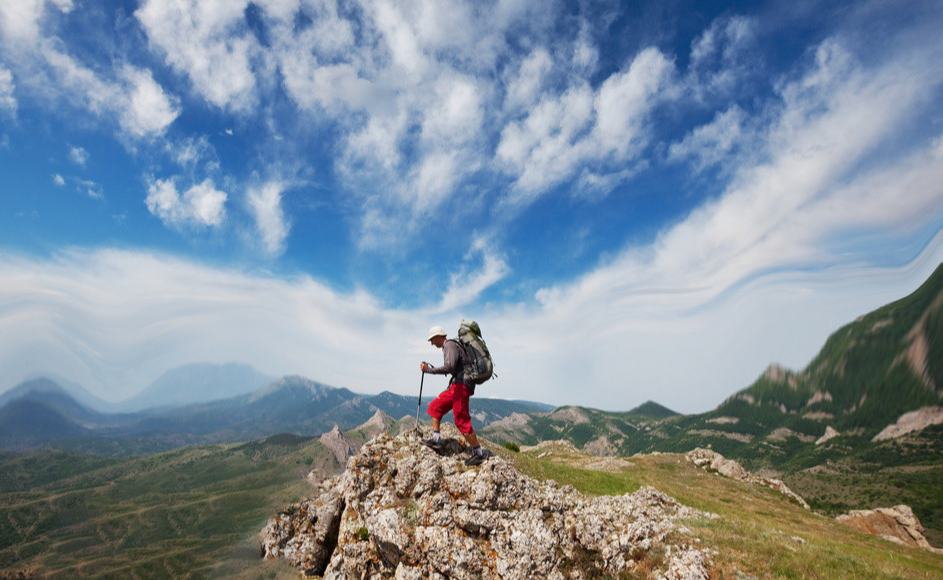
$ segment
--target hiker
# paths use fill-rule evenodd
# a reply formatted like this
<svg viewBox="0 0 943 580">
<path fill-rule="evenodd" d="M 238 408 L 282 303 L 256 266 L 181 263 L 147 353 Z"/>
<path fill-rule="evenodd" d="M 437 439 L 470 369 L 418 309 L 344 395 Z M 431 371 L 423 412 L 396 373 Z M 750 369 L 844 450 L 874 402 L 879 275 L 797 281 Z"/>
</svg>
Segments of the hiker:
<svg viewBox="0 0 943 580">
<path fill-rule="evenodd" d="M 452 410 L 454 424 L 463 435 L 467 443 L 472 447 L 471 452 L 465 463 L 470 466 L 479 465 L 484 461 L 484 452 L 472 427 L 469 411 L 469 397 L 474 394 L 475 383 L 464 376 L 465 350 L 456 340 L 447 339 L 447 332 L 440 326 L 433 326 L 429 332 L 428 341 L 434 346 L 443 350 L 443 366 L 435 367 L 424 362 L 421 363 L 422 373 L 451 375 L 448 388 L 429 404 L 427 412 L 432 419 L 433 437 L 422 443 L 435 450 L 441 448 L 440 423 L 442 417 Z"/>
</svg>

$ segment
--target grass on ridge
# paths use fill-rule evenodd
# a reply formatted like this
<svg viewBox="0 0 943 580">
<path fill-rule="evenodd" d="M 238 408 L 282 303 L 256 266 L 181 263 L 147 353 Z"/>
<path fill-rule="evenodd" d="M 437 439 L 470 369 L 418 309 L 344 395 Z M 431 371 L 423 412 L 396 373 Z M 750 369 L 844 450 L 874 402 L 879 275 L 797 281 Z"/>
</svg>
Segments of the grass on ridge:
<svg viewBox="0 0 943 580">
<path fill-rule="evenodd" d="M 696 467 L 677 454 L 634 456 L 628 459 L 634 466 L 615 473 L 594 472 L 574 466 L 587 463 L 585 455 L 556 450 L 541 459 L 536 451 L 514 454 L 497 448 L 496 452 L 516 464 L 521 472 L 540 480 L 553 479 L 560 485 L 571 484 L 582 493 L 597 495 L 631 493 L 643 485 L 649 485 L 673 497 L 683 504 L 720 515 L 718 519 L 691 520 L 684 523 L 704 545 L 718 551 L 713 560 L 713 580 L 724 579 L 738 580 L 784 578 L 834 580 L 934 580 L 943 578 L 943 556 L 919 549 L 899 545 L 879 537 L 859 533 L 825 516 L 808 511 L 769 488 L 734 481 Z"/>
</svg>

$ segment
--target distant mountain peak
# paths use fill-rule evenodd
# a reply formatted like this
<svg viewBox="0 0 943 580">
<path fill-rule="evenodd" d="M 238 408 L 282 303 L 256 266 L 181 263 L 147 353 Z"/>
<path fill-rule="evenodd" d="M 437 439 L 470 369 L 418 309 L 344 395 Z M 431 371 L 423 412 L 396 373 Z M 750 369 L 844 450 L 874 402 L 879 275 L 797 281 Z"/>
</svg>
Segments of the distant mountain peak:
<svg viewBox="0 0 943 580">
<path fill-rule="evenodd" d="M 192 363 L 168 370 L 141 392 L 122 402 L 121 406 L 124 410 L 135 411 L 153 408 L 176 407 L 227 399 L 253 392 L 271 381 L 272 377 L 264 374 L 249 365 L 234 363 L 219 364 L 209 363 Z"/>
<path fill-rule="evenodd" d="M 364 423 L 357 427 L 356 430 L 361 430 L 367 432 L 371 432 L 376 431 L 377 433 L 385 431 L 395 422 L 395 420 L 378 408 L 372 417 Z"/>
</svg>

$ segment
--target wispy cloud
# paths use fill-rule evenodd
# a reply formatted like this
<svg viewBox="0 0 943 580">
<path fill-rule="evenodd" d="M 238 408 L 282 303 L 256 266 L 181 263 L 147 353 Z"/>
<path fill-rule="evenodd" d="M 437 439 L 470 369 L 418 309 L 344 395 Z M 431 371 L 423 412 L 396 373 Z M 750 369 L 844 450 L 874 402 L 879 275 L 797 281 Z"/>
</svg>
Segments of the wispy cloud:
<svg viewBox="0 0 943 580">
<path fill-rule="evenodd" d="M 84 148 L 77 146 L 71 146 L 69 149 L 69 159 L 76 165 L 83 167 L 87 164 L 89 157 L 89 153 Z"/>
<path fill-rule="evenodd" d="M 161 135 L 180 113 L 173 97 L 168 96 L 154 80 L 152 74 L 148 71 L 127 65 L 120 67 L 114 79 L 104 79 L 70 55 L 53 48 L 50 42 L 41 52 L 57 83 L 58 96 L 94 114 L 114 118 L 125 134 L 134 138 Z"/>
<path fill-rule="evenodd" d="M 710 167 L 725 164 L 735 164 L 737 159 L 736 152 L 750 149 L 752 132 L 745 128 L 746 113 L 734 103 L 725 111 L 718 113 L 710 123 L 696 128 L 681 141 L 670 145 L 667 158 L 671 161 L 690 161 L 693 165 L 695 172 L 701 172 Z"/>
<path fill-rule="evenodd" d="M 284 244 L 291 228 L 290 223 L 286 218 L 281 202 L 286 186 L 280 182 L 269 182 L 257 188 L 250 188 L 247 194 L 247 200 L 251 211 L 255 219 L 256 227 L 260 237 L 262 247 L 266 253 L 273 256 L 282 253 L 285 248 Z"/>
<path fill-rule="evenodd" d="M 4 110 L 9 114 L 15 114 L 17 109 L 17 102 L 14 96 L 14 91 L 15 87 L 12 72 L 0 65 L 0 111 Z"/>
<path fill-rule="evenodd" d="M 687 79 L 688 88 L 696 99 L 702 101 L 727 98 L 741 87 L 745 78 L 760 74 L 763 64 L 759 59 L 757 51 L 751 49 L 756 41 L 758 25 L 755 19 L 742 16 L 728 16 L 714 20 L 708 28 L 692 42 Z"/>
<path fill-rule="evenodd" d="M 75 178 L 74 180 L 78 191 L 83 194 L 95 200 L 103 201 L 105 198 L 103 187 L 98 183 L 94 181 Z"/>
<path fill-rule="evenodd" d="M 305 276 L 285 280 L 233 270 L 220 269 L 156 254 L 109 250 L 64 252 L 51 260 L 18 259 L 5 253 L 0 258 L 4 279 L 0 294 L 0 392 L 39 369 L 69 377 L 108 397 L 119 398 L 145 386 L 177 361 L 246 361 L 266 371 L 300 373 L 336 384 L 377 391 L 389 387 L 389 376 L 415 367 L 398 349 L 381 349 L 378 356 L 362 357 L 363 336 L 371 336 L 386 344 L 403 344 L 404 337 L 417 337 L 420 346 L 427 321 L 381 309 L 376 301 L 361 293 L 341 295 Z"/>
<path fill-rule="evenodd" d="M 477 300 L 483 292 L 506 276 L 510 270 L 505 260 L 502 256 L 497 255 L 492 241 L 479 235 L 465 258 L 465 264 L 461 270 L 453 273 L 450 278 L 449 286 L 443 293 L 441 301 L 431 310 L 431 314 L 436 315 L 455 311 Z M 477 269 L 473 266 L 480 260 L 480 265 Z"/>
</svg>

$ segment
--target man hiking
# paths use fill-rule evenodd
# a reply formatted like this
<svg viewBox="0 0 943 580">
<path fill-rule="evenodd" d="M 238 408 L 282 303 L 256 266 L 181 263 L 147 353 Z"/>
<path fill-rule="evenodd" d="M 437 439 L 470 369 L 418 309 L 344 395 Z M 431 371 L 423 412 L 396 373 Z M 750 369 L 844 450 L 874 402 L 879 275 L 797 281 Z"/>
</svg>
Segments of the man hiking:
<svg viewBox="0 0 943 580">
<path fill-rule="evenodd" d="M 436 450 L 441 447 L 440 425 L 442 417 L 452 410 L 454 424 L 463 435 L 467 443 L 472 447 L 470 456 L 464 462 L 470 466 L 480 465 L 484 460 L 483 450 L 471 425 L 471 418 L 469 412 L 469 397 L 474 394 L 475 383 L 464 376 L 465 350 L 456 340 L 449 340 L 445 330 L 440 326 L 435 326 L 430 329 L 428 339 L 432 345 L 443 350 L 443 366 L 434 367 L 424 362 L 420 364 L 423 373 L 451 375 L 448 388 L 429 404 L 427 412 L 432 419 L 433 437 L 422 443 Z"/>
</svg>

